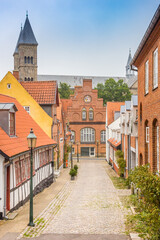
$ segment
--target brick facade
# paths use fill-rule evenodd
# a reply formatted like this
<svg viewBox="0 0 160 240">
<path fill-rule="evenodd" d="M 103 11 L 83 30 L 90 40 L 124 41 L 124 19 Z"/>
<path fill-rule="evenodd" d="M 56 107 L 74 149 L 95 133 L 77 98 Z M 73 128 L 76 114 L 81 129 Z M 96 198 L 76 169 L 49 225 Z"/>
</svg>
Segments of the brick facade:
<svg viewBox="0 0 160 240">
<path fill-rule="evenodd" d="M 149 162 L 152 171 L 156 172 L 160 169 L 159 162 L 159 132 L 160 110 L 160 101 L 159 103 L 160 95 L 160 6 L 152 20 L 152 21 L 147 30 L 145 36 L 142 40 L 141 45 L 137 51 L 139 53 L 136 53 L 132 63 L 134 65 L 138 68 L 138 109 L 139 113 L 138 120 L 138 143 L 139 149 L 138 153 L 139 157 L 139 165 L 145 164 Z M 154 52 L 157 48 L 158 52 L 158 86 L 154 87 L 153 85 L 154 75 L 153 62 Z M 146 67 L 145 67 L 147 60 L 149 68 L 148 75 L 149 82 L 148 87 L 148 91 L 146 94 L 145 85 L 146 78 L 145 71 Z M 158 141 L 156 140 L 158 135 Z M 158 149 L 158 155 L 156 154 Z"/>
<path fill-rule="evenodd" d="M 92 89 L 92 79 L 83 79 L 83 87 L 75 87 L 74 95 L 71 95 L 71 99 L 69 101 L 62 98 L 63 109 L 65 118 L 65 122 L 69 124 L 71 131 L 74 132 L 75 136 L 73 147 L 73 154 L 77 155 L 77 142 L 79 143 L 78 147 L 78 151 L 80 155 L 82 154 L 92 156 L 105 156 L 106 150 L 105 140 L 103 143 L 101 140 L 101 131 L 105 131 L 106 109 L 103 105 L 103 99 L 99 99 L 97 90 Z M 86 129 L 86 136 L 88 130 L 85 128 L 93 129 L 95 135 L 91 141 L 85 141 L 85 136 L 83 140 L 81 136 L 83 131 L 82 129 Z M 86 119 L 83 120 L 82 117 L 83 111 L 85 111 L 84 116 L 86 113 Z M 91 110 L 93 113 L 93 119 L 89 118 Z M 86 153 L 83 152 L 86 151 Z"/>
</svg>

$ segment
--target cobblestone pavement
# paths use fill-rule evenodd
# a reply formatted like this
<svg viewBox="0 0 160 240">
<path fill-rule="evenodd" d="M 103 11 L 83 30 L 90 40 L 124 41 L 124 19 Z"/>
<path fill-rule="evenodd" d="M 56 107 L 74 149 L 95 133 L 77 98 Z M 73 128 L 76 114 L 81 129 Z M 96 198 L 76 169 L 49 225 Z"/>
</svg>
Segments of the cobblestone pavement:
<svg viewBox="0 0 160 240">
<path fill-rule="evenodd" d="M 66 201 L 65 205 L 45 229 L 43 233 L 69 233 L 98 234 L 102 234 L 121 233 L 125 231 L 124 219 L 123 218 L 122 207 L 115 189 L 103 166 L 103 161 L 92 161 L 82 160 L 77 181 L 70 195 Z"/>
<path fill-rule="evenodd" d="M 34 228 L 28 227 L 25 230 L 18 238 L 19 239 L 23 237 L 34 237 L 41 235 L 42 239 L 47 234 L 60 234 L 60 236 L 67 234 L 97 234 L 97 236 L 100 234 L 111 236 L 113 234 L 119 236 L 124 233 L 125 229 L 124 220 L 124 210 L 118 196 L 119 192 L 115 188 L 105 170 L 106 161 L 92 160 L 94 161 L 86 160 L 81 160 L 77 181 L 68 181 L 64 187 L 50 204 L 35 220 L 36 225 Z M 122 238 L 113 238 L 116 239 L 124 239 L 122 235 Z"/>
</svg>

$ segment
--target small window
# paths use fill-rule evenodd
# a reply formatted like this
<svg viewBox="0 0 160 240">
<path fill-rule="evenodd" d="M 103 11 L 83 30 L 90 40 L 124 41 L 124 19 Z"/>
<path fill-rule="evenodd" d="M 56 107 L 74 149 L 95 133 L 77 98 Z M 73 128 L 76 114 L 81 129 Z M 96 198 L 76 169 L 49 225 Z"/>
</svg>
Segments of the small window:
<svg viewBox="0 0 160 240">
<path fill-rule="evenodd" d="M 89 110 L 89 120 L 93 120 L 93 109 L 91 107 Z"/>
<path fill-rule="evenodd" d="M 25 55 L 24 60 L 25 65 L 27 62 L 27 57 Z"/>
<path fill-rule="evenodd" d="M 82 110 L 82 120 L 86 120 L 86 109 L 84 107 Z"/>
<path fill-rule="evenodd" d="M 75 154 L 75 149 L 76 148 L 72 147 L 72 154 Z"/>
<path fill-rule="evenodd" d="M 33 57 L 31 57 L 31 64 L 33 64 Z"/>
<path fill-rule="evenodd" d="M 153 88 L 159 87 L 158 86 L 158 47 L 153 53 Z"/>
<path fill-rule="evenodd" d="M 24 106 L 24 108 L 30 115 L 30 107 L 28 106 Z"/>
<path fill-rule="evenodd" d="M 102 131 L 101 132 L 101 142 L 106 142 L 106 131 L 104 130 Z"/>
<path fill-rule="evenodd" d="M 149 61 L 147 60 L 145 64 L 145 93 L 146 95 L 149 91 Z"/>
<path fill-rule="evenodd" d="M 33 78 L 31 78 L 31 81 L 33 81 Z"/>
<path fill-rule="evenodd" d="M 30 57 L 28 57 L 28 65 L 30 62 Z"/>
<path fill-rule="evenodd" d="M 25 81 L 27 81 L 27 78 L 25 76 Z"/>
<path fill-rule="evenodd" d="M 75 142 L 75 131 L 71 131 L 71 141 L 74 142 Z"/>
<path fill-rule="evenodd" d="M 28 78 L 28 81 L 30 81 L 30 78 Z"/>
<path fill-rule="evenodd" d="M 146 143 L 149 143 L 149 127 L 146 127 Z"/>
<path fill-rule="evenodd" d="M 15 136 L 15 113 L 9 113 L 9 132 L 10 136 Z"/>
<path fill-rule="evenodd" d="M 10 89 L 11 89 L 11 84 L 7 84 L 7 88 Z"/>
</svg>

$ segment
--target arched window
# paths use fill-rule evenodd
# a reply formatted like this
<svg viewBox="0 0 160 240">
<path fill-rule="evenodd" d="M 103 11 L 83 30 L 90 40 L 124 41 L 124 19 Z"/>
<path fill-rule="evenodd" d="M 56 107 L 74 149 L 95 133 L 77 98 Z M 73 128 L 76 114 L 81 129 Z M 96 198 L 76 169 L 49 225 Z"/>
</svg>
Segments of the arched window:
<svg viewBox="0 0 160 240">
<path fill-rule="evenodd" d="M 71 131 L 71 139 L 74 144 L 75 141 L 75 131 Z"/>
<path fill-rule="evenodd" d="M 25 55 L 24 60 L 25 65 L 27 62 L 27 57 Z"/>
<path fill-rule="evenodd" d="M 141 167 L 143 164 L 143 157 L 141 153 L 140 152 L 140 156 L 139 163 Z"/>
<path fill-rule="evenodd" d="M 106 131 L 104 130 L 102 131 L 101 132 L 101 142 L 104 143 L 106 142 Z"/>
<path fill-rule="evenodd" d="M 89 120 L 93 120 L 93 108 L 90 108 L 89 111 Z"/>
<path fill-rule="evenodd" d="M 33 57 L 31 57 L 31 64 L 33 64 Z"/>
<path fill-rule="evenodd" d="M 33 78 L 31 78 L 31 81 L 33 81 Z"/>
<path fill-rule="evenodd" d="M 94 142 L 95 142 L 95 130 L 92 128 L 85 128 L 81 129 L 81 142 L 89 143 Z"/>
<path fill-rule="evenodd" d="M 28 78 L 28 81 L 30 81 L 30 78 Z"/>
<path fill-rule="evenodd" d="M 27 80 L 26 76 L 24 80 L 27 81 Z"/>
<path fill-rule="evenodd" d="M 30 63 L 30 57 L 28 55 L 28 63 Z"/>
<path fill-rule="evenodd" d="M 145 121 L 144 129 L 145 127 L 144 131 L 145 129 L 145 135 L 144 133 L 145 138 L 144 140 L 145 146 L 145 164 L 149 163 L 149 131 L 148 120 Z"/>
<path fill-rule="evenodd" d="M 82 110 L 82 120 L 86 120 L 86 114 L 87 116 L 86 112 L 86 109 L 84 107 Z"/>
<path fill-rule="evenodd" d="M 152 133 L 152 140 L 153 138 L 152 147 L 153 159 L 152 168 L 154 173 L 159 172 L 159 128 L 157 119 L 155 119 L 153 120 Z"/>
<path fill-rule="evenodd" d="M 142 103 L 140 103 L 140 122 L 142 122 Z"/>
</svg>

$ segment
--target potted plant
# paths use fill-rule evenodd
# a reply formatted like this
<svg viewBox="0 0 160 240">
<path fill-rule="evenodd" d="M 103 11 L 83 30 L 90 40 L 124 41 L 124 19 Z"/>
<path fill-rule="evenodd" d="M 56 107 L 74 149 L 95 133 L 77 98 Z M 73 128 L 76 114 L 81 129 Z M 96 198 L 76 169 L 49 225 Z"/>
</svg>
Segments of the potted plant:
<svg viewBox="0 0 160 240">
<path fill-rule="evenodd" d="M 77 175 L 77 173 L 75 169 L 73 168 L 72 168 L 69 173 L 71 177 L 71 180 L 74 180 L 76 175 Z"/>
<path fill-rule="evenodd" d="M 78 171 L 78 166 L 76 165 L 74 165 L 74 170 L 75 168 L 77 174 Z"/>
</svg>

